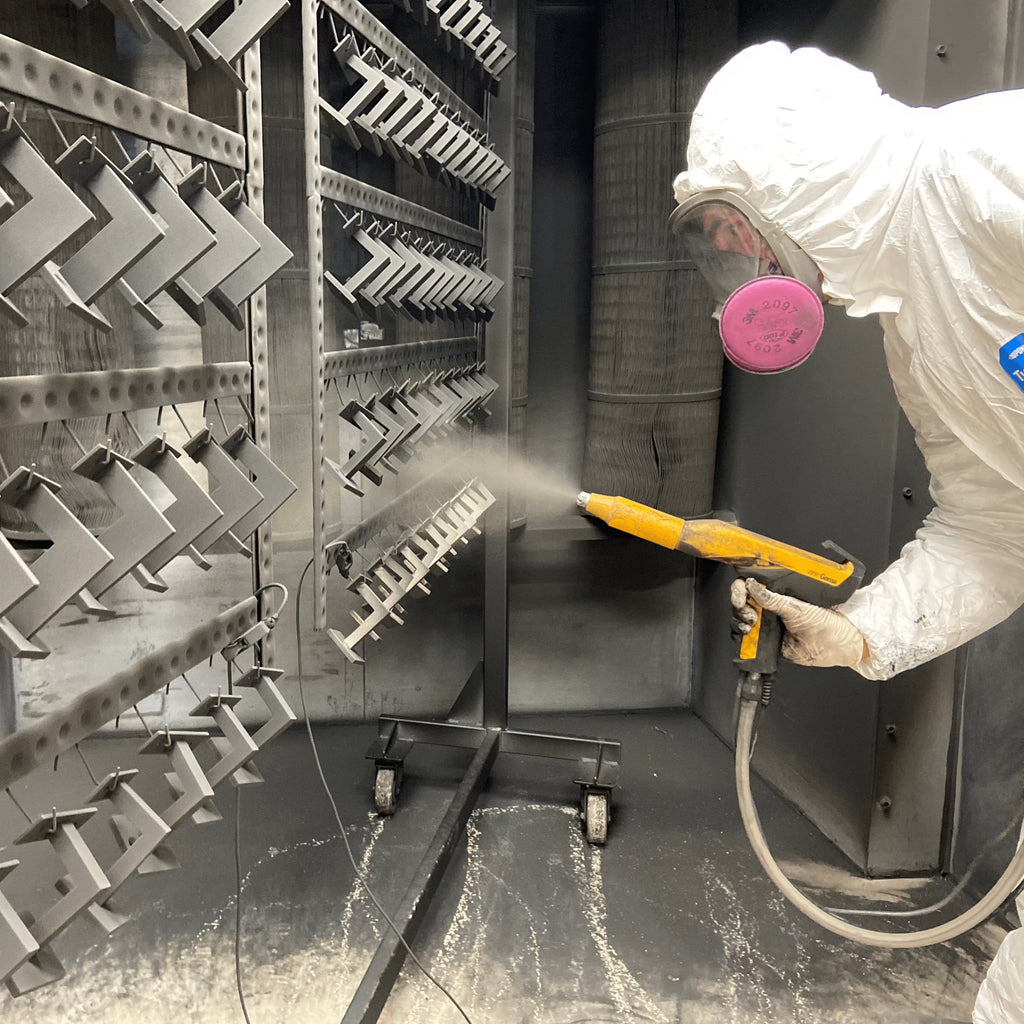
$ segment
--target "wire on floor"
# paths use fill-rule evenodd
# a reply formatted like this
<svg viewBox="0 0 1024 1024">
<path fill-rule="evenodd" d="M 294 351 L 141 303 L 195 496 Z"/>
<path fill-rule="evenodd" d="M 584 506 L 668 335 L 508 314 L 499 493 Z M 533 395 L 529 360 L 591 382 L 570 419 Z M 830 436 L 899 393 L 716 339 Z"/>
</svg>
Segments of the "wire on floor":
<svg viewBox="0 0 1024 1024">
<path fill-rule="evenodd" d="M 301 622 L 300 612 L 302 587 L 307 573 L 315 560 L 311 558 L 301 574 L 296 592 L 295 613 L 296 656 L 300 700 L 308 738 L 319 778 L 332 809 L 335 820 L 355 876 L 386 923 L 404 948 L 410 958 L 426 979 L 440 991 L 468 1024 L 472 1024 L 471 1019 L 449 990 L 434 977 L 415 954 L 398 927 L 386 911 L 371 888 L 365 876 L 358 866 L 337 806 L 325 774 L 314 737 L 305 697 L 302 657 Z"/>
</svg>

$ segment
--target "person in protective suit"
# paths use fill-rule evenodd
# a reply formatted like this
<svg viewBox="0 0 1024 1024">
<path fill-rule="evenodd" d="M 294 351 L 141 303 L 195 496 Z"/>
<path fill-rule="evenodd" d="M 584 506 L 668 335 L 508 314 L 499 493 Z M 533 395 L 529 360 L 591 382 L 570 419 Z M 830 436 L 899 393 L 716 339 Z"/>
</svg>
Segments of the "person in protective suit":
<svg viewBox="0 0 1024 1024">
<path fill-rule="evenodd" d="M 1024 604 L 1024 134 L 1010 127 L 1023 123 L 1024 91 L 987 94 L 937 108 L 911 108 L 884 94 L 872 75 L 817 50 L 767 43 L 741 51 L 712 78 L 693 115 L 685 171 L 673 183 L 678 206 L 672 223 L 719 299 L 747 278 L 782 272 L 820 286 L 820 294 L 856 317 L 879 314 L 892 381 L 930 473 L 934 509 L 896 562 L 837 609 L 821 609 L 768 591 L 752 581 L 735 581 L 733 603 L 741 620 L 752 618 L 747 596 L 780 616 L 786 631 L 782 653 L 798 665 L 849 666 L 868 679 L 884 680 L 977 637 Z M 1024 928 L 1005 939 L 978 996 L 973 1018 L 979 1024 L 1024 1024 Z"/>
</svg>

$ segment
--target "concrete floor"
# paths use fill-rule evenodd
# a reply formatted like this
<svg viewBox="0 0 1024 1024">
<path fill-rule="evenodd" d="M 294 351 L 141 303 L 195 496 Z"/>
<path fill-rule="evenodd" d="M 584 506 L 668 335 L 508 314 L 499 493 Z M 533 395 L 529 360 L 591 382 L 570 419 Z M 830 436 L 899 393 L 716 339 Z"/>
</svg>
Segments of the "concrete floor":
<svg viewBox="0 0 1024 1024">
<path fill-rule="evenodd" d="M 572 764 L 502 755 L 414 948 L 461 1002 L 474 1024 L 604 1024 L 612 1022 L 685 1022 L 689 1024 L 904 1024 L 969 1019 L 975 991 L 1003 932 L 992 923 L 953 945 L 914 951 L 886 951 L 846 944 L 806 921 L 774 892 L 746 845 L 732 792 L 730 751 L 691 714 L 676 712 L 530 719 L 515 725 L 623 740 L 624 762 L 608 846 L 589 848 L 580 835 Z M 266 783 L 241 790 L 242 976 L 251 1024 L 339 1022 L 381 931 L 377 915 L 357 885 L 314 769 L 304 730 L 292 729 L 259 757 Z M 17 1000 L 0 995 L 0 1016 L 6 1024 L 232 1023 L 242 1021 L 234 981 L 235 880 L 233 830 L 235 791 L 226 788 L 217 798 L 225 820 L 171 837 L 184 866 L 176 872 L 131 880 L 120 901 L 133 918 L 109 939 L 79 921 L 57 943 L 69 974 L 63 981 Z M 373 726 L 318 728 L 323 759 L 357 858 L 386 906 L 396 906 L 468 761 L 467 753 L 420 746 L 410 756 L 397 814 L 386 821 L 370 812 L 371 765 L 363 760 Z M 868 882 L 851 876 L 843 859 L 798 813 L 762 786 L 758 807 L 775 851 L 792 875 L 828 903 L 906 906 L 928 902 L 948 891 L 945 881 Z M 453 1024 L 463 1018 L 408 964 L 382 1018 L 385 1024 Z M 138 739 L 91 740 L 85 750 L 95 772 L 129 761 Z M 22 787 L 19 797 L 45 807 L 50 794 Z"/>
</svg>

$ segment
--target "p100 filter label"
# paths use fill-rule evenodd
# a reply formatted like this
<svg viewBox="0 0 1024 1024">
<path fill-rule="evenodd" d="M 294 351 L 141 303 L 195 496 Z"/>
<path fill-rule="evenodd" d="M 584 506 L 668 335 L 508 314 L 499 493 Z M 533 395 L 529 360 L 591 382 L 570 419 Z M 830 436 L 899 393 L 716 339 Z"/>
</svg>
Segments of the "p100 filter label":
<svg viewBox="0 0 1024 1024">
<path fill-rule="evenodd" d="M 1020 390 L 1024 392 L 1024 332 L 1004 344 L 1001 348 L 999 353 L 1000 365 Z"/>
</svg>

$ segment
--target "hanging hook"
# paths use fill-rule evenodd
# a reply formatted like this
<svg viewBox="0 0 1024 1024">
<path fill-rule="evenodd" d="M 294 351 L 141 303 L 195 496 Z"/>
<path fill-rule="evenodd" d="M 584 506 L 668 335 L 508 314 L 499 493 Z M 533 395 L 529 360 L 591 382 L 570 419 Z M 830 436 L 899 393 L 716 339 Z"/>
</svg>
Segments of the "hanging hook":
<svg viewBox="0 0 1024 1024">
<path fill-rule="evenodd" d="M 68 425 L 66 420 L 61 420 L 60 423 L 63 428 L 72 441 L 82 454 L 86 454 L 86 449 L 78 438 Z M 41 444 L 45 437 L 45 433 L 46 423 L 44 423 L 44 438 L 41 439 Z"/>
</svg>

